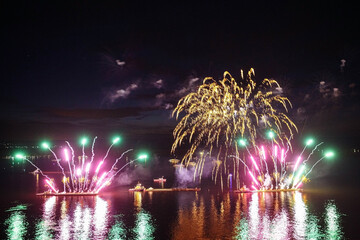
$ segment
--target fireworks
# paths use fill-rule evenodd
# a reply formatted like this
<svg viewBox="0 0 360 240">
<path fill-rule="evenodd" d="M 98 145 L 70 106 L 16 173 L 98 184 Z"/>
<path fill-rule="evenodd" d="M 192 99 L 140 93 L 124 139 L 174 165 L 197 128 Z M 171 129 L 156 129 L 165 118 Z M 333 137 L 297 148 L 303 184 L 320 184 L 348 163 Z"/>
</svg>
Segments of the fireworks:
<svg viewBox="0 0 360 240">
<path fill-rule="evenodd" d="M 133 150 L 130 149 L 122 153 L 120 157 L 116 158 L 111 168 L 106 170 L 105 162 L 112 147 L 120 141 L 119 137 L 115 138 L 109 147 L 104 157 L 96 163 L 95 160 L 95 156 L 94 147 L 97 137 L 95 137 L 92 144 L 91 151 L 92 154 L 89 160 L 85 150 L 85 146 L 88 142 L 87 138 L 81 139 L 82 155 L 77 157 L 73 147 L 66 140 L 66 147 L 61 146 L 62 152 L 62 158 L 59 158 L 55 152 L 51 148 L 49 143 L 42 143 L 42 147 L 50 151 L 54 157 L 62 173 L 63 193 L 98 193 L 105 187 L 111 184 L 112 180 L 120 171 L 133 162 L 137 160 L 145 160 L 149 157 L 143 153 L 137 158 L 129 161 L 118 170 L 117 171 L 116 166 L 121 159 L 123 159 L 124 155 Z M 56 186 L 55 181 L 44 174 L 42 170 L 22 154 L 16 154 L 14 158 L 25 160 L 35 167 L 40 174 L 44 177 L 46 185 L 52 192 L 59 193 L 59 186 Z M 91 166 L 95 164 L 96 168 Z"/>
<path fill-rule="evenodd" d="M 238 163 L 242 163 L 242 166 L 246 169 L 249 176 L 246 181 L 245 176 L 243 181 L 247 184 L 251 182 L 252 188 L 258 188 L 262 190 L 285 189 L 297 189 L 302 185 L 304 181 L 308 181 L 308 176 L 312 171 L 316 165 L 326 158 L 330 158 L 334 156 L 334 152 L 330 151 L 321 151 L 318 149 L 324 142 L 318 143 L 306 157 L 305 150 L 315 141 L 311 140 L 311 142 L 307 142 L 301 153 L 297 156 L 290 152 L 290 146 L 285 147 L 280 145 L 276 145 L 273 141 L 267 145 L 259 147 L 256 146 L 249 150 L 246 145 L 241 145 L 246 148 L 246 153 L 248 153 L 252 164 L 251 166 L 247 165 L 245 160 L 236 155 L 230 155 L 230 157 L 235 159 Z M 318 156 L 318 152 L 323 152 L 321 158 L 311 165 L 311 158 Z M 237 164 L 238 167 L 232 169 L 234 175 L 241 171 L 241 167 Z M 280 149 L 281 155 L 278 155 L 278 149 Z"/>
<path fill-rule="evenodd" d="M 292 153 L 293 149 L 290 141 L 293 137 L 293 130 L 297 131 L 297 127 L 286 114 L 291 104 L 287 97 L 282 96 L 281 88 L 277 81 L 268 78 L 260 82 L 253 81 L 255 74 L 254 69 L 250 69 L 245 79 L 241 70 L 241 81 L 236 81 L 229 72 L 225 72 L 222 80 L 217 81 L 209 77 L 204 79 L 203 83 L 197 90 L 180 99 L 172 115 L 181 120 L 173 131 L 174 141 L 172 148 L 172 154 L 188 140 L 189 146 L 181 162 L 189 167 L 191 162 L 195 161 L 194 181 L 198 174 L 200 181 L 206 158 L 213 162 L 212 179 L 216 182 L 219 173 L 221 187 L 223 187 L 223 175 L 233 175 L 239 189 L 240 178 L 244 178 L 248 175 L 254 189 L 273 189 L 296 188 L 300 187 L 315 166 L 324 158 L 332 157 L 332 153 L 325 153 L 312 167 L 308 167 L 307 162 L 321 144 L 316 145 L 308 156 L 304 156 L 305 149 L 314 143 L 314 139 L 308 139 L 303 150 L 294 158 Z M 247 151 L 242 151 L 238 148 L 244 147 Z M 196 153 L 200 150 L 200 158 Z M 234 161 L 227 161 L 229 158 Z"/>
<path fill-rule="evenodd" d="M 188 141 L 190 145 L 181 162 L 187 166 L 192 160 L 197 149 L 203 147 L 208 149 L 210 156 L 213 151 L 217 151 L 217 161 L 220 161 L 220 165 L 217 165 L 216 174 L 221 167 L 226 172 L 226 160 L 229 153 L 236 150 L 232 149 L 236 138 L 247 136 L 247 140 L 251 145 L 256 146 L 257 139 L 265 137 L 263 130 L 268 129 L 272 129 L 267 134 L 268 138 L 274 139 L 274 143 L 286 143 L 290 144 L 290 139 L 293 133 L 293 130 L 297 130 L 296 126 L 282 110 L 286 112 L 291 104 L 288 98 L 281 96 L 278 90 L 280 86 L 274 79 L 265 79 L 260 82 L 253 81 L 255 74 L 254 69 L 250 69 L 246 78 L 242 77 L 241 81 L 237 81 L 231 76 L 229 72 L 225 72 L 222 80 L 217 81 L 209 77 L 204 79 L 202 85 L 198 88 L 197 92 L 193 92 L 180 99 L 172 114 L 178 119 L 181 114 L 185 114 L 180 120 L 173 132 L 174 138 L 174 142 L 172 146 L 172 153 L 186 141 Z M 203 157 L 196 164 L 203 166 Z M 246 145 L 245 139 L 241 144 Z"/>
</svg>

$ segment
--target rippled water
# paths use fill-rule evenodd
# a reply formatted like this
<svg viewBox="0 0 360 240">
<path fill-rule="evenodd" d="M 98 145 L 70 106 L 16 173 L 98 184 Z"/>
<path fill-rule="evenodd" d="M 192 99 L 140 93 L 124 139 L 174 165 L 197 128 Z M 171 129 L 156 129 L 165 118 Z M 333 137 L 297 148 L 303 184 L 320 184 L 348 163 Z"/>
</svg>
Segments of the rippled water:
<svg viewBox="0 0 360 240">
<path fill-rule="evenodd" d="M 297 192 L 265 193 L 249 193 L 243 194 L 231 193 L 191 192 L 141 192 L 130 193 L 125 190 L 114 192 L 94 197 L 29 197 L 9 203 L 2 213 L 4 219 L 3 228 L 7 239 L 343 239 L 344 233 L 342 222 L 345 216 L 334 201 L 316 197 L 311 194 Z"/>
</svg>

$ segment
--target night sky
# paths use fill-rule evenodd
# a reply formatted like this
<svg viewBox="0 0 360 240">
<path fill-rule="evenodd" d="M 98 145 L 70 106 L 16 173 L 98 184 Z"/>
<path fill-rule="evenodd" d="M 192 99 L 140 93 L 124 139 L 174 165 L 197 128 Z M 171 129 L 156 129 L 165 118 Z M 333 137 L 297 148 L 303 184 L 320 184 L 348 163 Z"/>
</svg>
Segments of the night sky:
<svg viewBox="0 0 360 240">
<path fill-rule="evenodd" d="M 0 141 L 37 141 L 44 138 L 60 140 L 73 139 L 83 134 L 105 138 L 115 132 L 121 134 L 134 146 L 147 146 L 169 154 L 175 120 L 170 118 L 173 107 L 180 98 L 196 88 L 204 77 L 211 76 L 219 80 L 226 69 L 236 78 L 240 79 L 240 69 L 255 68 L 256 79 L 273 78 L 278 81 L 293 104 L 293 108 L 289 114 L 299 128 L 299 137 L 313 132 L 332 144 L 345 143 L 352 147 L 359 147 L 359 72 L 359 11 L 350 3 L 322 1 L 317 3 L 270 1 L 259 2 L 251 1 L 232 3 L 168 3 L 164 5 L 151 1 L 144 3 L 136 1 L 79 1 L 63 2 L 35 1 L 19 2 L 9 1 L 1 6 L 2 35 L 1 40 L 0 137 Z"/>
</svg>

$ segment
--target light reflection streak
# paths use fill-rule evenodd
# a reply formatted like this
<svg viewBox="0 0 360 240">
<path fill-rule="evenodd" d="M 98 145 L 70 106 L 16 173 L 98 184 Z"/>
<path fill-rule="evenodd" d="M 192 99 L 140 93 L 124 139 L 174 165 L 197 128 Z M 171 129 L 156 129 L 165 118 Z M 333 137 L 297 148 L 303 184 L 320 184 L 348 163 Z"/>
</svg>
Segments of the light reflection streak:
<svg viewBox="0 0 360 240">
<path fill-rule="evenodd" d="M 48 225 L 46 221 L 42 220 L 40 220 L 36 225 L 35 239 L 38 240 L 49 240 L 53 239 L 53 235 L 51 230 Z"/>
<path fill-rule="evenodd" d="M 294 195 L 294 235 L 295 239 L 304 239 L 306 231 L 307 210 L 307 207 L 302 199 L 302 194 L 299 192 L 295 192 Z"/>
<path fill-rule="evenodd" d="M 111 228 L 108 235 L 108 239 L 111 240 L 125 240 L 126 238 L 126 229 L 124 223 L 120 220 L 122 219 L 117 219 L 114 224 Z"/>
<path fill-rule="evenodd" d="M 325 209 L 325 213 L 326 233 L 326 239 L 335 240 L 344 238 L 343 237 L 343 233 L 340 226 L 340 221 L 341 215 L 336 206 L 334 202 L 328 202 L 326 205 Z"/>
<path fill-rule="evenodd" d="M 249 206 L 249 216 L 250 228 L 249 230 L 250 234 L 250 238 L 256 239 L 260 239 L 258 238 L 259 232 L 260 219 L 259 212 L 259 202 L 258 193 L 253 193 L 251 199 Z"/>
<path fill-rule="evenodd" d="M 82 230 L 82 210 L 80 204 L 78 203 L 74 211 L 74 220 L 73 218 L 74 224 L 74 228 L 73 230 L 74 234 L 74 238 L 76 239 L 80 239 L 81 234 Z"/>
<path fill-rule="evenodd" d="M 96 239 L 100 239 L 105 238 L 107 231 L 108 210 L 108 203 L 104 200 L 98 196 L 96 198 L 96 202 L 94 216 L 94 236 Z"/>
<path fill-rule="evenodd" d="M 289 239 L 288 233 L 289 225 L 287 212 L 284 210 L 283 210 L 278 214 L 276 215 L 272 222 L 271 227 L 271 234 L 269 239 Z"/>
<path fill-rule="evenodd" d="M 56 211 L 56 202 L 57 200 L 55 196 L 53 196 L 45 200 L 45 202 L 43 208 L 43 215 L 42 219 L 37 222 L 36 226 L 35 235 L 35 239 L 53 239 L 53 233 L 55 232 L 56 222 L 55 209 Z"/>
<path fill-rule="evenodd" d="M 70 229 L 72 224 L 70 220 L 69 221 L 69 216 L 65 215 L 60 221 L 60 234 L 58 235 L 58 239 L 61 239 L 66 240 L 71 239 Z"/>
<path fill-rule="evenodd" d="M 153 225 L 151 215 L 144 210 L 142 209 L 136 216 L 135 226 L 133 230 L 133 231 L 135 234 L 137 240 L 149 240 L 154 239 L 153 232 L 154 234 L 155 229 Z"/>
<path fill-rule="evenodd" d="M 248 222 L 246 218 L 242 218 L 239 222 L 238 226 L 236 226 L 235 231 L 236 232 L 235 239 L 240 239 L 238 240 L 245 239 L 250 239 L 249 236 L 249 229 Z"/>
<path fill-rule="evenodd" d="M 171 224 L 171 239 L 227 239 L 231 237 L 235 239 L 328 239 L 332 240 L 343 239 L 344 235 L 341 225 L 341 214 L 333 201 L 325 203 L 325 211 L 323 215 L 314 214 L 308 205 L 306 195 L 300 192 L 293 193 L 288 192 L 268 193 L 236 194 L 230 193 L 223 195 L 205 194 L 180 193 L 178 197 L 178 207 L 177 216 Z M 152 212 L 142 208 L 142 201 L 147 200 L 146 193 L 136 193 L 134 197 L 134 211 L 129 215 L 117 215 L 113 216 L 110 210 L 111 200 L 106 201 L 100 197 L 86 198 L 82 197 L 66 198 L 53 197 L 45 198 L 42 209 L 42 215 L 35 222 L 35 226 L 30 228 L 26 216 L 27 205 L 18 205 L 7 210 L 10 214 L 5 221 L 7 239 L 111 239 L 155 239 L 156 219 Z M 136 222 L 128 223 L 127 219 L 131 219 Z M 34 229 L 32 233 L 27 229 Z"/>
<path fill-rule="evenodd" d="M 81 235 L 81 239 L 89 239 L 91 234 L 91 224 L 92 216 L 90 208 L 85 208 L 83 212 L 83 230 Z"/>
<path fill-rule="evenodd" d="M 27 232 L 28 225 L 29 225 L 26 219 L 25 213 L 21 210 L 26 210 L 26 206 L 25 208 L 21 207 L 25 205 L 19 205 L 17 206 L 8 210 L 7 211 L 11 212 L 10 217 L 5 220 L 4 225 L 7 226 L 6 230 L 6 234 L 9 240 L 10 239 L 20 239 L 18 240 L 24 239 Z M 18 206 L 21 206 L 20 209 Z"/>
<path fill-rule="evenodd" d="M 141 209 L 142 203 L 142 193 L 140 192 L 134 192 L 134 205 L 138 210 Z"/>
<path fill-rule="evenodd" d="M 67 214 L 68 209 L 67 202 L 64 197 L 61 203 L 61 207 L 60 212 L 61 213 L 60 218 L 60 233 L 58 233 L 57 238 L 66 240 L 70 239 L 70 229 L 71 223 L 68 215 Z"/>
<path fill-rule="evenodd" d="M 318 240 L 323 239 L 324 236 L 319 227 L 319 221 L 317 217 L 313 215 L 311 215 L 308 217 L 307 230 L 307 234 L 306 238 L 310 240 Z"/>
</svg>

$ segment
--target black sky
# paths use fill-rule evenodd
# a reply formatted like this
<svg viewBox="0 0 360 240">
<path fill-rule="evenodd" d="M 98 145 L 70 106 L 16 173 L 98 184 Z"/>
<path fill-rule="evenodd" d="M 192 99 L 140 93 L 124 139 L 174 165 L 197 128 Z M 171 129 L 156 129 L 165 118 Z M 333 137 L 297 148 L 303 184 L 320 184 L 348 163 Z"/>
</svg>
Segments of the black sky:
<svg viewBox="0 0 360 240">
<path fill-rule="evenodd" d="M 113 132 L 120 132 L 136 144 L 145 144 L 149 141 L 166 149 L 172 142 L 171 132 L 176 120 L 169 119 L 171 108 L 183 94 L 191 90 L 206 76 L 220 78 L 226 69 L 238 79 L 240 70 L 254 67 L 258 78 L 274 78 L 278 80 L 294 106 L 291 114 L 303 134 L 312 131 L 318 132 L 330 141 L 334 138 L 340 138 L 355 145 L 356 134 L 359 130 L 358 98 L 359 72 L 359 26 L 358 7 L 339 1 L 335 2 L 319 1 L 315 3 L 287 1 L 247 1 L 234 3 L 212 2 L 186 4 L 182 2 L 162 4 L 152 1 L 144 2 L 134 1 L 80 1 L 62 2 L 37 1 L 17 2 L 9 1 L 1 6 L 2 30 L 0 107 L 1 141 L 37 140 L 43 138 L 63 139 L 74 138 L 83 133 L 105 136 Z M 320 81 L 325 81 L 330 95 L 319 92 Z M 339 88 L 341 92 L 340 98 L 332 95 L 334 88 Z M 345 68 L 340 68 L 341 58 L 346 60 Z"/>
</svg>

